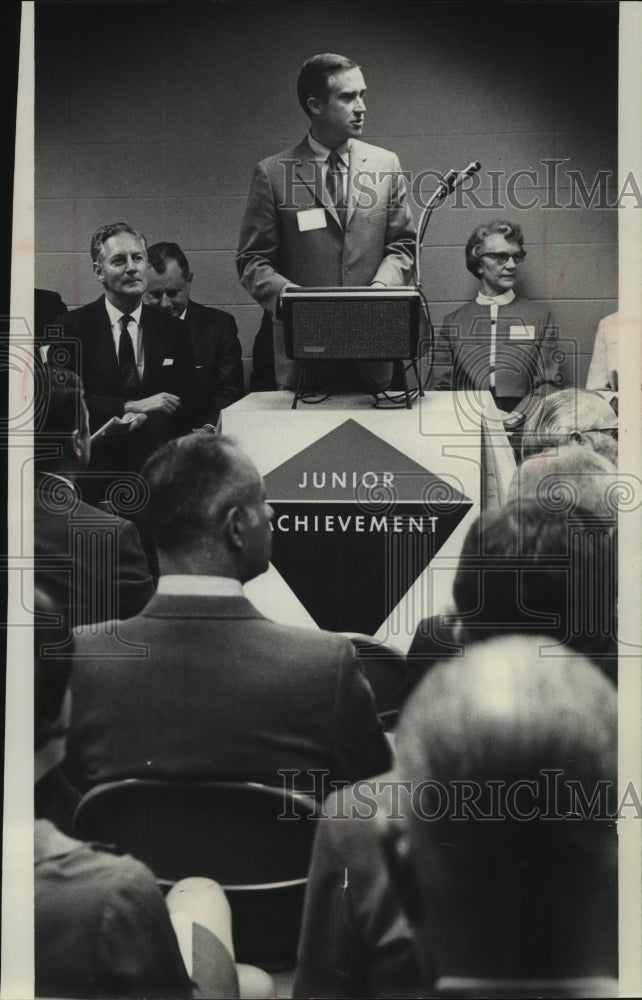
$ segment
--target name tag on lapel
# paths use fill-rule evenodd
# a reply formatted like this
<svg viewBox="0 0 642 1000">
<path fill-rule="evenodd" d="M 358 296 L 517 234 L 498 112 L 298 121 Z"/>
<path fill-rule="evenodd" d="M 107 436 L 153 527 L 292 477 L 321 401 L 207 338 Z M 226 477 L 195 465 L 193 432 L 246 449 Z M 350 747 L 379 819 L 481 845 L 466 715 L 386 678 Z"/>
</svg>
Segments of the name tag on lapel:
<svg viewBox="0 0 642 1000">
<path fill-rule="evenodd" d="M 512 325 L 509 330 L 509 340 L 535 340 L 535 329 L 534 325 L 523 325 Z"/>
<path fill-rule="evenodd" d="M 307 209 L 297 211 L 297 220 L 299 231 L 302 232 L 327 228 L 327 220 L 324 208 L 318 207 Z"/>
<path fill-rule="evenodd" d="M 173 365 L 175 359 L 171 358 L 164 358 L 162 364 L 163 367 Z"/>
</svg>

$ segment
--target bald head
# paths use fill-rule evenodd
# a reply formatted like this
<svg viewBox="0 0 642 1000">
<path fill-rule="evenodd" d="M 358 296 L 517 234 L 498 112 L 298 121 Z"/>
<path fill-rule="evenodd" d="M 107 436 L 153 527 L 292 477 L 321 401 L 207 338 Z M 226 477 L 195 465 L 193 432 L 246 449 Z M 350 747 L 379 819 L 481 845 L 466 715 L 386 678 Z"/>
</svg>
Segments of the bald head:
<svg viewBox="0 0 642 1000">
<path fill-rule="evenodd" d="M 468 648 L 465 660 L 443 662 L 429 672 L 410 698 L 400 720 L 397 737 L 397 771 L 413 788 L 413 808 L 406 813 L 403 833 L 390 855 L 397 858 L 397 880 L 419 945 L 418 954 L 431 974 L 513 979 L 617 974 L 617 842 L 615 834 L 617 733 L 616 692 L 608 680 L 585 658 L 569 653 L 553 658 L 541 656 L 541 639 L 510 635 Z"/>
<path fill-rule="evenodd" d="M 398 757 L 404 774 L 419 781 L 426 777 L 448 784 L 452 779 L 486 780 L 490 775 L 505 779 L 537 777 L 542 768 L 565 766 L 568 777 L 591 781 L 615 778 L 616 724 L 616 690 L 599 669 L 581 655 L 565 651 L 556 656 L 542 655 L 543 637 L 508 635 L 469 647 L 463 661 L 445 661 L 430 671 L 411 698 L 401 718 L 397 738 Z"/>
</svg>

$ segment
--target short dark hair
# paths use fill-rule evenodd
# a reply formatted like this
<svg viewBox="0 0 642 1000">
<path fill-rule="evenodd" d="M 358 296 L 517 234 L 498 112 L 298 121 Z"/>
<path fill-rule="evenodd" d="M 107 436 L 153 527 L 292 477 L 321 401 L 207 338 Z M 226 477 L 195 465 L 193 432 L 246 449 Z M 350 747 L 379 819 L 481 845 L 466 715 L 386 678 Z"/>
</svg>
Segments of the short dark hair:
<svg viewBox="0 0 642 1000">
<path fill-rule="evenodd" d="M 185 280 L 188 281 L 191 275 L 189 264 L 185 255 L 177 243 L 171 242 L 157 242 L 148 248 L 148 260 L 151 267 L 159 274 L 163 274 L 166 269 L 168 261 L 176 261 Z"/>
<path fill-rule="evenodd" d="M 540 501 L 518 499 L 478 518 L 470 528 L 463 544 L 453 586 L 453 599 L 462 628 L 460 640 L 467 643 L 516 632 L 549 636 L 593 660 L 615 682 L 617 665 L 617 528 L 613 517 L 603 518 L 578 506 L 569 513 L 568 505 L 558 510 L 544 509 Z"/>
<path fill-rule="evenodd" d="M 150 492 L 148 510 L 153 513 L 154 522 L 150 526 L 159 552 L 170 553 L 185 551 L 198 545 L 204 534 L 211 535 L 229 507 L 243 500 L 236 475 L 235 442 L 226 436 L 205 431 L 197 431 L 189 435 L 167 442 L 152 455 L 143 466 L 142 475 L 148 484 Z"/>
<path fill-rule="evenodd" d="M 128 224 L 123 222 L 115 222 L 117 223 L 108 224 L 100 228 L 93 234 L 90 247 L 91 259 L 95 264 L 98 260 L 102 249 L 104 245 L 110 238 L 123 232 L 128 233 L 140 239 L 146 250 L 147 242 L 143 234 Z"/>
<path fill-rule="evenodd" d="M 496 220 L 487 224 L 477 227 L 470 236 L 465 248 L 466 266 L 469 272 L 479 278 L 479 259 L 482 253 L 485 242 L 488 237 L 494 235 L 502 235 L 507 242 L 513 242 L 518 244 L 521 250 L 525 255 L 523 232 L 521 226 L 506 220 Z"/>
<path fill-rule="evenodd" d="M 305 113 L 310 116 L 307 100 L 312 96 L 325 103 L 329 96 L 329 78 L 336 73 L 352 69 L 360 68 L 355 62 L 341 55 L 333 53 L 322 53 L 309 58 L 302 66 L 297 81 L 297 93 L 299 101 Z"/>
<path fill-rule="evenodd" d="M 83 404 L 84 396 L 82 383 L 78 375 L 71 370 L 44 365 L 38 368 L 39 376 L 37 391 L 37 413 L 34 438 L 34 448 L 37 467 L 42 470 L 48 469 L 52 471 L 62 466 L 70 455 L 71 441 L 74 430 L 79 430 L 82 434 L 87 429 L 85 408 Z"/>
</svg>

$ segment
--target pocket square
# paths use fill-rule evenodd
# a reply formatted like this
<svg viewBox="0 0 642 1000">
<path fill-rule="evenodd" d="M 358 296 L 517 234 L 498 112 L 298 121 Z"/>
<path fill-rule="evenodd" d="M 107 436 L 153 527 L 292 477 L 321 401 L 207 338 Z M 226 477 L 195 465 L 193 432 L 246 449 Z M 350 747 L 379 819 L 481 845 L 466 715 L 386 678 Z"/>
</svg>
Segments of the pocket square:
<svg viewBox="0 0 642 1000">
<path fill-rule="evenodd" d="M 163 367 L 173 365 L 175 359 L 171 358 L 164 358 L 162 364 Z"/>
</svg>

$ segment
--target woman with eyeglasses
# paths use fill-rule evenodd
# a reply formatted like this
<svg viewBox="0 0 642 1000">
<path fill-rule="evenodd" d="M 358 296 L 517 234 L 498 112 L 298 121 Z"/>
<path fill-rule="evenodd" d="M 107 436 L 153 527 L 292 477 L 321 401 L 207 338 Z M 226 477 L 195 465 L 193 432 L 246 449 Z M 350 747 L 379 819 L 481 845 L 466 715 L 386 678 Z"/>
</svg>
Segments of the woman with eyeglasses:
<svg viewBox="0 0 642 1000">
<path fill-rule="evenodd" d="M 526 255 L 522 230 L 518 225 L 501 219 L 476 228 L 466 244 L 466 267 L 481 283 L 475 299 L 446 316 L 436 344 L 435 359 L 435 374 L 431 388 L 458 391 L 490 390 L 499 409 L 505 411 L 504 426 L 511 431 L 522 424 L 538 397 L 563 386 L 564 380 L 557 344 L 557 332 L 549 309 L 514 293 L 518 270 Z"/>
</svg>

